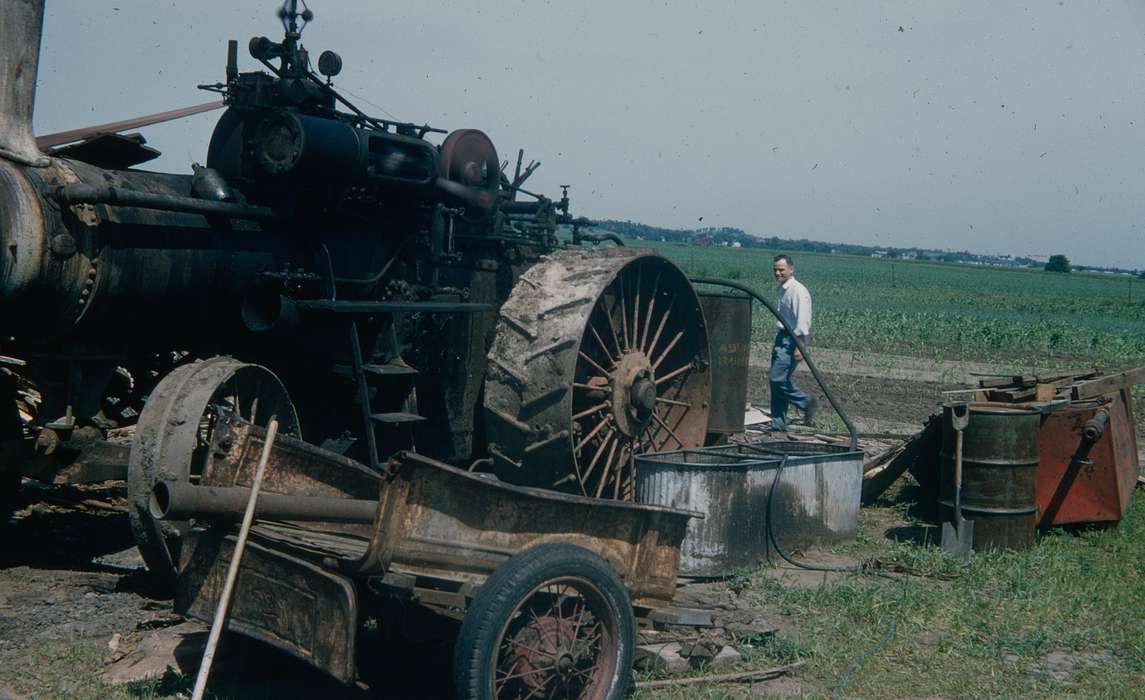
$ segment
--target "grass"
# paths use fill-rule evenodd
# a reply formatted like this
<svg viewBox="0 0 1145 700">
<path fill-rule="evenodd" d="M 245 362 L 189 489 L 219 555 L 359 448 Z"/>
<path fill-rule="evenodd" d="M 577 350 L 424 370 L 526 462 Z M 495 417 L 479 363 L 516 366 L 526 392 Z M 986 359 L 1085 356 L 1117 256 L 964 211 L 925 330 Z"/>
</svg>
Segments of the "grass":
<svg viewBox="0 0 1145 700">
<path fill-rule="evenodd" d="M 189 695 L 193 678 L 176 678 L 163 681 L 151 680 L 122 685 L 111 684 L 103 680 L 101 675 L 107 664 L 109 653 L 106 648 L 89 642 L 71 641 L 54 641 L 30 645 L 28 655 L 18 664 L 14 664 L 3 672 L 4 680 L 14 691 L 32 691 L 28 698 L 66 698 L 78 700 L 152 700 Z"/>
<path fill-rule="evenodd" d="M 731 583 L 758 613 L 776 622 L 781 632 L 743 644 L 744 668 L 762 668 L 804 660 L 806 665 L 782 691 L 828 698 L 855 663 L 895 629 L 890 641 L 847 678 L 844 697 L 1041 698 L 1140 697 L 1145 683 L 1145 590 L 1137 582 L 1145 566 L 1145 490 L 1137 489 L 1120 528 L 1043 532 L 1036 547 L 1025 551 L 976 553 L 967 568 L 941 554 L 934 528 L 913 518 L 914 493 L 901 482 L 889 497 L 861 511 L 859 537 L 838 552 L 900 564 L 920 572 L 921 576 L 840 575 L 808 586 L 772 569 L 737 572 Z M 815 305 L 814 345 L 848 352 L 894 364 L 894 356 L 984 362 L 1020 369 L 1097 366 L 1110 371 L 1145 365 L 1145 282 L 1119 277 L 882 260 L 837 255 L 798 254 L 798 275 L 811 289 Z M 733 278 L 771 293 L 771 256 L 781 251 L 709 248 L 653 243 L 690 274 Z M 771 685 L 698 687 L 638 693 L 638 698 L 711 698 L 767 696 Z M 887 535 L 890 521 L 930 535 L 929 541 L 895 540 Z M 773 319 L 756 313 L 752 340 L 769 343 Z M 1139 386 L 1134 402 L 1139 422 L 1145 411 L 1145 393 Z"/>
<path fill-rule="evenodd" d="M 757 572 L 744 594 L 761 613 L 788 622 L 770 639 L 755 640 L 744 649 L 744 666 L 761 668 L 804 660 L 807 664 L 798 676 L 811 696 L 827 696 L 859 656 L 879 644 L 894 623 L 894 635 L 884 649 L 870 656 L 847 681 L 845 697 L 1029 698 L 1034 697 L 1138 697 L 1145 684 L 1145 627 L 1140 624 L 1145 592 L 1137 581 L 1145 567 L 1145 494 L 1137 493 L 1120 528 L 1075 532 L 1054 531 L 1042 536 L 1038 545 L 1026 551 L 975 553 L 968 568 L 942 556 L 937 546 L 887 539 L 880 530 L 885 519 L 871 515 L 903 508 L 910 499 L 901 494 L 864 513 L 861 536 L 851 552 L 911 566 L 924 576 L 853 575 L 810 587 L 790 585 L 765 571 Z M 639 697 L 721 698 L 733 688 L 640 693 Z M 752 692 L 767 692 L 765 684 Z"/>
</svg>

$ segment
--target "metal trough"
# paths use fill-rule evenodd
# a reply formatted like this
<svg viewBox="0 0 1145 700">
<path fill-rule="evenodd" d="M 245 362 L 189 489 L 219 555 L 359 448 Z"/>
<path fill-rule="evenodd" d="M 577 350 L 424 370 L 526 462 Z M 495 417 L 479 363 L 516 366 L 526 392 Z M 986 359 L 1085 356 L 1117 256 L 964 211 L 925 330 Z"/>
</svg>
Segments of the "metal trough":
<svg viewBox="0 0 1145 700">
<path fill-rule="evenodd" d="M 775 496 L 772 526 L 781 546 L 788 549 L 847 540 L 855 535 L 861 493 L 863 453 L 844 446 L 793 442 L 739 444 L 648 454 L 637 457 L 637 502 L 705 512 L 706 519 L 690 521 L 681 549 L 680 571 L 683 576 L 725 576 L 740 568 L 757 566 L 768 560 L 771 553 L 767 535 L 767 503 L 780 464 L 787 458 Z"/>
</svg>

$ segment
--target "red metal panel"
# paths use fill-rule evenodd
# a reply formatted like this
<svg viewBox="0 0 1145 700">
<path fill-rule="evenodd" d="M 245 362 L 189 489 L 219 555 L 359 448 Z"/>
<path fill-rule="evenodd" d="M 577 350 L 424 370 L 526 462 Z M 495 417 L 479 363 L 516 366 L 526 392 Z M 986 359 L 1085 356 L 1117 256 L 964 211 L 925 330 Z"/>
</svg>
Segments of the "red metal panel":
<svg viewBox="0 0 1145 700">
<path fill-rule="evenodd" d="M 1043 527 L 1085 523 L 1117 523 L 1124 516 L 1138 471 L 1138 460 L 1129 389 L 1109 394 L 1097 401 L 1076 402 L 1066 409 L 1047 415 L 1042 425 L 1039 441 L 1040 459 L 1036 479 L 1036 490 L 1040 516 L 1039 525 Z M 1109 422 L 1102 436 L 1091 444 L 1082 438 L 1082 426 L 1102 409 L 1109 412 Z"/>
</svg>

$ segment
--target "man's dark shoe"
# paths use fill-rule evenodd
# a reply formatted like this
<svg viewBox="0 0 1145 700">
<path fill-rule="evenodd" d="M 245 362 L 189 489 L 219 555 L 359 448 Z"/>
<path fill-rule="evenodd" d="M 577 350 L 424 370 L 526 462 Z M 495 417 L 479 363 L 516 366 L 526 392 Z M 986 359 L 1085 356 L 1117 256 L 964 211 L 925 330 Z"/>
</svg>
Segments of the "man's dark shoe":
<svg viewBox="0 0 1145 700">
<path fill-rule="evenodd" d="M 807 406 L 804 411 L 804 423 L 808 425 L 813 425 L 817 412 L 819 401 L 814 397 L 810 397 Z"/>
</svg>

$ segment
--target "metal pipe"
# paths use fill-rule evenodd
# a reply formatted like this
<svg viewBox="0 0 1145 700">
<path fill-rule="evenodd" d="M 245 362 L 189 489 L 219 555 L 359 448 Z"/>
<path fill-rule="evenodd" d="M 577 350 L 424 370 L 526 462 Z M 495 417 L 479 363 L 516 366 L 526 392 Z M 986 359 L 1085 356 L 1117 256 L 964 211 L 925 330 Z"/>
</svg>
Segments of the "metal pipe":
<svg viewBox="0 0 1145 700">
<path fill-rule="evenodd" d="M 725 279 L 708 277 L 691 277 L 690 281 L 696 284 L 707 284 L 728 287 L 746 293 L 764 305 L 776 318 L 791 337 L 802 354 L 808 368 L 824 393 L 833 409 L 837 412 L 845 424 L 850 434 L 850 448 L 854 450 L 858 449 L 858 432 L 851 420 L 830 390 L 822 376 L 812 360 L 804 343 L 795 335 L 794 330 L 780 315 L 777 308 L 767 299 L 757 291 L 745 285 Z"/>
<path fill-rule="evenodd" d="M 98 134 L 117 133 L 131 129 L 136 129 L 222 108 L 225 104 L 221 99 L 199 105 L 98 125 L 43 135 L 34 138 L 40 148 L 48 148 L 85 139 Z"/>
<path fill-rule="evenodd" d="M 38 149 L 32 130 L 32 119 L 35 99 L 37 74 L 44 13 L 44 0 L 4 0 L 0 10 L 0 130 L 0 157 L 35 167 L 46 167 L 51 160 Z"/>
<path fill-rule="evenodd" d="M 537 213 L 543 204 L 538 201 L 525 201 L 521 202 L 515 201 L 504 201 L 499 204 L 499 211 L 504 214 L 509 215 L 515 214 L 520 215 L 533 215 Z"/>
<path fill-rule="evenodd" d="M 239 568 L 251 526 L 253 522 L 262 483 L 273 444 L 276 437 L 279 423 L 273 416 L 269 423 L 266 437 L 244 511 L 244 514 L 231 560 L 212 624 L 204 654 L 197 676 L 192 696 L 192 700 L 202 700 L 210 673 L 215 653 L 225 622 Z"/>
<path fill-rule="evenodd" d="M 1090 442 L 1095 442 L 1102 437 L 1109 421 L 1109 412 L 1105 408 L 1097 412 L 1094 416 L 1083 425 L 1082 432 L 1084 439 Z"/>
<path fill-rule="evenodd" d="M 186 520 L 194 518 L 240 519 L 250 496 L 251 488 L 198 486 L 182 481 L 161 481 L 154 486 L 149 505 L 150 514 L 157 520 Z M 264 519 L 372 524 L 378 507 L 378 501 L 372 500 L 328 497 L 292 496 L 278 494 L 262 493 L 258 499 L 256 515 Z"/>
<path fill-rule="evenodd" d="M 214 214 L 242 219 L 261 220 L 271 220 L 279 217 L 271 208 L 207 200 L 112 187 L 104 187 L 78 183 L 59 187 L 55 193 L 56 199 L 63 205 L 84 204 L 100 204 L 199 214 Z"/>
<path fill-rule="evenodd" d="M 581 241 L 587 241 L 596 243 L 600 243 L 606 241 L 612 241 L 618 246 L 625 246 L 623 241 L 616 233 L 601 233 L 599 234 L 585 233 L 574 234 L 574 243 L 578 243 Z"/>
</svg>

